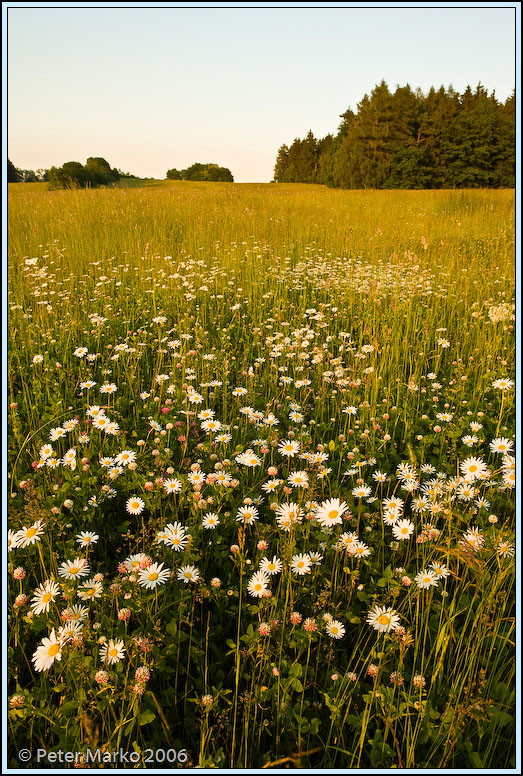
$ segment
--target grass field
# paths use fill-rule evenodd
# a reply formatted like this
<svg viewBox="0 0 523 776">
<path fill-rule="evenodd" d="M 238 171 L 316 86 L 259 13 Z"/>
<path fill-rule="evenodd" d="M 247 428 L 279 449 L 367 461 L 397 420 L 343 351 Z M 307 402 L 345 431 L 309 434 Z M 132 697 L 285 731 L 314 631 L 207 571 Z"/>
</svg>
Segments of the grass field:
<svg viewBox="0 0 523 776">
<path fill-rule="evenodd" d="M 161 183 L 143 188 L 48 192 L 43 184 L 12 184 L 9 189 L 8 385 L 9 403 L 9 763 L 20 768 L 19 748 L 72 751 L 88 766 L 93 753 L 112 768 L 116 749 L 132 753 L 129 767 L 173 767 L 474 768 L 515 767 L 514 191 L 336 191 L 309 185 Z"/>
</svg>

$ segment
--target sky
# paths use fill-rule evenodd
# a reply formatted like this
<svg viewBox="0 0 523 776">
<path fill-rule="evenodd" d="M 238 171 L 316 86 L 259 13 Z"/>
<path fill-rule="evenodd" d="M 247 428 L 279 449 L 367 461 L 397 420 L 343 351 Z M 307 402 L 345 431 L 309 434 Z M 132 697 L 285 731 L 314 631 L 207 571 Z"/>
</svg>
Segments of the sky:
<svg viewBox="0 0 523 776">
<path fill-rule="evenodd" d="M 516 86 L 515 3 L 492 7 L 487 4 L 460 3 L 458 7 L 419 3 L 415 8 L 392 3 L 343 3 L 328 7 L 310 3 L 249 3 L 227 9 L 226 4 L 157 3 L 155 7 L 136 4 L 84 3 L 47 7 L 43 4 L 3 3 L 7 13 L 7 154 L 16 167 L 35 170 L 74 161 L 85 163 L 88 156 L 102 156 L 115 168 L 143 177 L 165 178 L 168 168 L 182 169 L 196 162 L 213 162 L 230 169 L 236 182 L 270 182 L 278 148 L 311 130 L 318 138 L 337 131 L 341 114 L 349 107 L 353 109 L 383 78 L 391 89 L 407 83 L 426 92 L 432 86 L 452 86 L 459 92 L 480 82 L 503 102 Z"/>
</svg>

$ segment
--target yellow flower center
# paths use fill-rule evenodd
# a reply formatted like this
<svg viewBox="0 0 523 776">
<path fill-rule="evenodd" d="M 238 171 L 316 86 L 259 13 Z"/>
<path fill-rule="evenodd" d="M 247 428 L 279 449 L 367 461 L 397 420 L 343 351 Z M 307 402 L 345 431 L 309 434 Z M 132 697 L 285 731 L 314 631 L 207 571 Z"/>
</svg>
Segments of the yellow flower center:
<svg viewBox="0 0 523 776">
<path fill-rule="evenodd" d="M 476 471 L 478 467 L 476 465 L 472 465 L 469 467 L 469 471 L 471 472 L 475 472 Z"/>
<path fill-rule="evenodd" d="M 52 594 L 48 592 L 49 593 L 45 593 L 42 597 L 42 603 L 43 603 L 47 604 L 52 598 Z"/>
<path fill-rule="evenodd" d="M 184 574 L 185 577 L 189 579 L 190 579 L 192 575 L 191 572 L 187 571 Z"/>
<path fill-rule="evenodd" d="M 109 651 L 109 655 L 113 658 L 117 656 L 118 652 L 119 651 L 115 648 L 114 648 Z"/>
<path fill-rule="evenodd" d="M 255 586 L 255 590 L 257 591 L 261 590 L 262 586 L 260 583 L 257 583 Z"/>
<path fill-rule="evenodd" d="M 338 511 L 336 510 L 330 510 L 328 514 L 329 519 L 335 519 L 338 515 Z"/>
<path fill-rule="evenodd" d="M 274 570 L 275 568 L 275 564 L 273 563 L 269 563 L 268 565 L 268 569 L 270 570 Z"/>
<path fill-rule="evenodd" d="M 93 588 L 88 588 L 90 589 L 86 589 L 85 592 L 88 595 L 94 595 L 95 591 L 95 589 Z"/>
<path fill-rule="evenodd" d="M 149 574 L 149 579 L 150 581 L 154 581 L 159 578 L 157 577 L 159 576 L 158 573 L 154 572 L 153 572 Z"/>
<path fill-rule="evenodd" d="M 78 568 L 74 566 L 70 568 L 70 574 L 74 575 L 78 573 Z"/>
<path fill-rule="evenodd" d="M 377 620 L 379 624 L 384 625 L 388 625 L 389 623 L 389 618 L 387 615 L 383 614 L 381 614 L 378 618 Z"/>
<path fill-rule="evenodd" d="M 50 646 L 48 650 L 48 655 L 49 657 L 53 657 L 58 653 L 60 649 L 60 645 L 56 643 Z"/>
<path fill-rule="evenodd" d="M 26 533 L 26 538 L 32 538 L 36 533 L 37 532 L 35 528 L 30 528 Z"/>
</svg>

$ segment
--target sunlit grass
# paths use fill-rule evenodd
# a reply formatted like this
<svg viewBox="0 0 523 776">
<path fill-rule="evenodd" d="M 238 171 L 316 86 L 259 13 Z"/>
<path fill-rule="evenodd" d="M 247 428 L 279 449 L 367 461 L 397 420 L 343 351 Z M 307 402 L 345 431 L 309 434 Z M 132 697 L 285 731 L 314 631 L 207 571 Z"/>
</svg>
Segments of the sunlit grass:
<svg viewBox="0 0 523 776">
<path fill-rule="evenodd" d="M 514 194 L 509 191 L 332 191 L 319 186 L 164 182 L 150 188 L 49 192 L 43 184 L 15 184 L 9 187 L 9 527 L 16 531 L 42 521 L 41 540 L 10 553 L 10 699 L 10 720 L 13 749 L 25 744 L 83 752 L 96 746 L 145 753 L 147 747 L 188 751 L 178 762 L 206 767 L 461 767 L 512 767 L 514 736 L 514 489 L 510 478 L 514 423 L 514 391 L 495 382 L 514 373 Z M 62 611 L 75 602 L 81 581 L 68 581 L 58 573 L 63 562 L 77 558 L 79 531 L 92 531 L 100 538 L 84 551 L 92 574 L 103 574 L 103 593 L 91 602 L 82 633 L 62 646 L 63 660 L 38 673 L 30 659 L 43 638 L 63 624 Z M 138 552 L 174 571 L 168 582 L 148 591 L 120 564 Z M 264 556 L 282 560 L 282 571 L 270 577 L 270 597 L 254 598 L 247 587 Z M 30 597 L 44 580 L 59 581 L 64 597 L 41 614 L 30 616 Z M 380 634 L 365 621 L 375 605 L 397 611 L 402 626 L 395 633 Z M 408 541 L 394 541 L 388 501 L 400 497 L 399 516 L 413 523 Z M 179 553 L 156 539 L 158 532 L 178 520 L 189 537 Z M 126 657 L 110 667 L 100 660 L 99 637 L 123 641 Z M 321 527 L 318 510 L 332 498 L 344 504 L 347 512 L 331 527 Z M 277 521 L 278 505 L 299 505 L 302 519 L 287 533 Z M 109 434 L 95 427 L 91 406 L 99 405 L 119 428 Z M 450 572 L 424 590 L 416 580 L 438 562 Z M 298 553 L 322 556 L 303 577 L 291 568 Z M 488 474 L 464 481 L 463 463 L 474 456 Z M 196 566 L 200 580 L 186 583 L 176 577 L 182 566 Z M 239 509 L 255 507 L 259 518 L 246 526 L 237 521 Z M 278 448 L 284 439 L 299 443 L 299 452 L 286 458 Z M 130 451 L 136 459 L 110 474 L 121 451 Z M 362 555 L 341 544 L 348 532 L 357 535 Z M 206 408 L 223 428 L 213 431 L 198 414 Z M 341 640 L 327 634 L 332 620 L 344 627 Z M 209 530 L 201 519 L 212 512 L 220 524 Z M 138 667 L 148 666 L 151 680 L 135 680 Z M 258 462 L 246 465 L 240 455 L 250 449 Z M 169 495 L 164 484 L 176 478 L 181 485 Z M 141 499 L 144 507 L 129 511 L 130 497 Z M 305 471 L 307 488 L 291 480 Z M 116 386 L 113 393 L 99 393 L 104 383 Z M 226 487 L 213 478 L 230 474 Z"/>
</svg>

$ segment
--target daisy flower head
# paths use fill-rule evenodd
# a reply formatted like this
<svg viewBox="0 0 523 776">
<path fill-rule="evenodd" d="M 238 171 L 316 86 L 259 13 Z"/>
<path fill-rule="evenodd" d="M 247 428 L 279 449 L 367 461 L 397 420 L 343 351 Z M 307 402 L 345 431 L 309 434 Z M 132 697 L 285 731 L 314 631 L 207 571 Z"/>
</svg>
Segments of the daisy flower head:
<svg viewBox="0 0 523 776">
<path fill-rule="evenodd" d="M 501 453 L 505 455 L 511 453 L 513 449 L 513 442 L 506 438 L 497 438 L 491 441 L 489 446 L 491 451 L 494 453 Z"/>
<path fill-rule="evenodd" d="M 86 559 L 76 557 L 73 561 L 64 561 L 60 566 L 58 570 L 59 576 L 69 580 L 75 579 L 79 579 L 90 574 L 90 569 Z"/>
<path fill-rule="evenodd" d="M 470 482 L 480 478 L 487 471 L 487 467 L 484 461 L 479 458 L 470 456 L 461 463 L 460 468 L 462 475 L 466 481 Z"/>
<path fill-rule="evenodd" d="M 191 582 L 197 583 L 200 578 L 200 574 L 198 569 L 193 565 L 184 565 L 178 570 L 177 579 L 187 584 Z"/>
<path fill-rule="evenodd" d="M 471 550 L 474 552 L 478 552 L 484 548 L 485 540 L 481 533 L 480 529 L 476 526 L 472 526 L 468 531 L 464 533 L 460 542 L 461 546 L 466 549 Z"/>
<path fill-rule="evenodd" d="M 291 561 L 291 570 L 295 573 L 301 576 L 306 574 L 310 572 L 311 568 L 311 561 L 310 557 L 306 552 L 301 554 L 293 555 Z"/>
<path fill-rule="evenodd" d="M 400 618 L 396 611 L 391 608 L 381 607 L 377 605 L 369 611 L 366 622 L 379 632 L 388 632 L 395 629 L 400 624 Z"/>
<path fill-rule="evenodd" d="M 203 420 L 213 419 L 215 414 L 215 411 L 211 409 L 204 409 L 199 412 L 197 416 L 199 420 L 205 421 Z"/>
<path fill-rule="evenodd" d="M 309 488 L 309 480 L 308 475 L 306 471 L 293 471 L 289 476 L 287 481 L 292 487 Z"/>
<path fill-rule="evenodd" d="M 76 541 L 82 547 L 88 547 L 97 542 L 100 536 L 93 532 L 89 532 L 81 531 L 76 537 Z"/>
<path fill-rule="evenodd" d="M 141 568 L 146 567 L 147 563 L 148 556 L 143 553 L 139 553 L 129 556 L 124 562 L 125 566 L 129 572 L 137 571 Z"/>
<path fill-rule="evenodd" d="M 252 506 L 239 507 L 236 519 L 239 522 L 241 522 L 245 525 L 249 525 L 255 522 L 258 518 L 258 511 L 256 507 Z"/>
<path fill-rule="evenodd" d="M 104 664 L 106 663 L 110 665 L 116 664 L 123 660 L 126 652 L 123 641 L 118 639 L 116 640 L 110 639 L 108 642 L 102 645 L 99 652 L 100 658 Z"/>
<path fill-rule="evenodd" d="M 271 479 L 264 483 L 261 487 L 264 492 L 269 493 L 274 492 L 284 481 L 280 479 Z"/>
<path fill-rule="evenodd" d="M 515 554 L 515 549 L 513 545 L 512 545 L 507 541 L 498 541 L 496 548 L 496 553 L 502 557 L 511 557 Z"/>
<path fill-rule="evenodd" d="M 371 553 L 371 551 L 367 544 L 357 539 L 349 550 L 349 553 L 353 556 L 359 558 L 364 557 L 368 557 Z"/>
<path fill-rule="evenodd" d="M 438 579 L 437 575 L 435 571 L 431 569 L 425 569 L 419 573 L 414 579 L 415 582 L 420 589 L 428 589 L 433 586 L 436 587 L 438 583 Z"/>
<path fill-rule="evenodd" d="M 507 378 L 502 378 L 495 380 L 491 385 L 496 389 L 504 391 L 509 389 L 513 387 L 514 383 L 513 381 Z"/>
<path fill-rule="evenodd" d="M 255 454 L 253 450 L 249 448 L 244 452 L 236 456 L 235 459 L 238 463 L 247 467 L 252 468 L 256 467 L 261 465 L 261 460 L 258 455 Z"/>
<path fill-rule="evenodd" d="M 177 523 L 173 526 L 167 525 L 162 539 L 159 539 L 162 541 L 169 547 L 177 552 L 184 550 L 188 542 L 188 538 L 184 527 Z"/>
<path fill-rule="evenodd" d="M 404 505 L 404 501 L 398 497 L 392 496 L 392 497 L 383 499 L 382 504 L 384 511 L 391 511 L 395 513 L 399 516 L 402 510 Z"/>
<path fill-rule="evenodd" d="M 115 458 L 115 463 L 120 466 L 125 466 L 136 461 L 136 452 L 129 450 L 122 450 Z"/>
<path fill-rule="evenodd" d="M 356 498 L 365 498 L 370 496 L 372 492 L 371 487 L 364 485 L 360 485 L 355 487 L 352 491 L 352 495 Z"/>
<path fill-rule="evenodd" d="M 117 388 L 116 384 L 107 382 L 100 387 L 99 392 L 102 394 L 111 394 L 117 391 Z"/>
<path fill-rule="evenodd" d="M 278 446 L 278 450 L 281 455 L 285 457 L 294 457 L 300 450 L 300 446 L 299 442 L 292 440 L 285 440 L 280 442 Z"/>
<path fill-rule="evenodd" d="M 32 526 L 21 528 L 15 535 L 14 540 L 16 544 L 16 547 L 24 548 L 28 546 L 36 543 L 36 541 L 41 541 L 40 537 L 44 534 L 44 527 L 39 519 Z"/>
<path fill-rule="evenodd" d="M 145 503 L 140 497 L 136 496 L 132 496 L 127 500 L 126 505 L 126 509 L 128 513 L 134 515 L 138 515 L 142 513 L 145 507 Z"/>
<path fill-rule="evenodd" d="M 81 584 L 77 591 L 77 594 L 80 599 L 85 601 L 94 600 L 101 597 L 103 590 L 103 584 L 101 581 L 97 581 L 92 578 Z"/>
<path fill-rule="evenodd" d="M 144 569 L 140 569 L 138 573 L 138 581 L 139 585 L 148 589 L 153 589 L 158 585 L 165 584 L 170 576 L 170 568 L 164 568 L 164 563 L 154 563 Z"/>
<path fill-rule="evenodd" d="M 326 625 L 326 632 L 329 637 L 336 639 L 341 639 L 345 634 L 345 628 L 341 622 L 337 620 L 330 620 Z"/>
<path fill-rule="evenodd" d="M 258 598 L 262 598 L 268 588 L 270 577 L 265 571 L 259 570 L 252 575 L 247 586 L 248 593 L 253 597 Z"/>
<path fill-rule="evenodd" d="M 74 639 L 81 635 L 83 630 L 83 623 L 78 621 L 70 621 L 65 624 L 58 629 L 57 637 L 59 641 L 63 644 L 66 642 Z"/>
<path fill-rule="evenodd" d="M 62 644 L 58 639 L 54 627 L 48 638 L 44 638 L 41 645 L 37 648 L 31 659 L 37 672 L 46 671 L 50 669 L 55 660 L 60 661 L 62 656 Z"/>
<path fill-rule="evenodd" d="M 408 540 L 414 530 L 414 524 L 408 519 L 401 519 L 396 522 L 393 526 L 392 531 L 394 538 L 398 540 Z"/>
<path fill-rule="evenodd" d="M 202 520 L 202 524 L 204 528 L 209 529 L 214 529 L 220 524 L 219 515 L 213 512 L 210 512 L 205 514 Z"/>
<path fill-rule="evenodd" d="M 164 480 L 163 485 L 164 491 L 169 494 L 181 492 L 182 488 L 182 484 L 180 480 L 176 478 L 172 478 Z"/>
<path fill-rule="evenodd" d="M 8 533 L 7 542 L 8 552 L 10 552 L 18 546 L 17 539 L 17 532 L 14 531 L 10 529 L 8 529 Z"/>
<path fill-rule="evenodd" d="M 301 522 L 303 514 L 301 507 L 297 504 L 292 502 L 280 504 L 277 509 L 276 520 L 279 528 L 284 531 L 289 532 L 293 526 Z"/>
<path fill-rule="evenodd" d="M 39 453 L 39 458 L 44 459 L 44 460 L 53 455 L 54 451 L 53 447 L 49 444 L 45 444 L 40 448 Z"/>
<path fill-rule="evenodd" d="M 436 561 L 432 561 L 429 565 L 430 570 L 434 572 L 436 579 L 445 578 L 450 575 L 450 571 L 443 563 Z"/>
<path fill-rule="evenodd" d="M 213 433 L 218 432 L 222 429 L 222 424 L 220 421 L 210 418 L 202 422 L 201 426 L 202 430 Z"/>
<path fill-rule="evenodd" d="M 342 516 L 348 509 L 346 502 L 342 502 L 337 498 L 333 498 L 322 503 L 315 511 L 315 518 L 320 525 L 325 528 L 342 523 Z"/>
<path fill-rule="evenodd" d="M 87 607 L 78 604 L 74 604 L 62 613 L 62 618 L 67 611 L 67 619 L 75 621 L 82 621 L 86 619 L 89 611 Z"/>
<path fill-rule="evenodd" d="M 60 591 L 59 585 L 54 580 L 47 580 L 36 589 L 31 600 L 31 608 L 35 616 L 37 616 L 43 612 L 49 612 L 50 603 L 54 602 Z"/>
<path fill-rule="evenodd" d="M 263 557 L 260 563 L 260 571 L 267 574 L 272 575 L 279 573 L 282 569 L 282 561 L 275 556 L 270 561 L 267 557 Z"/>
</svg>

